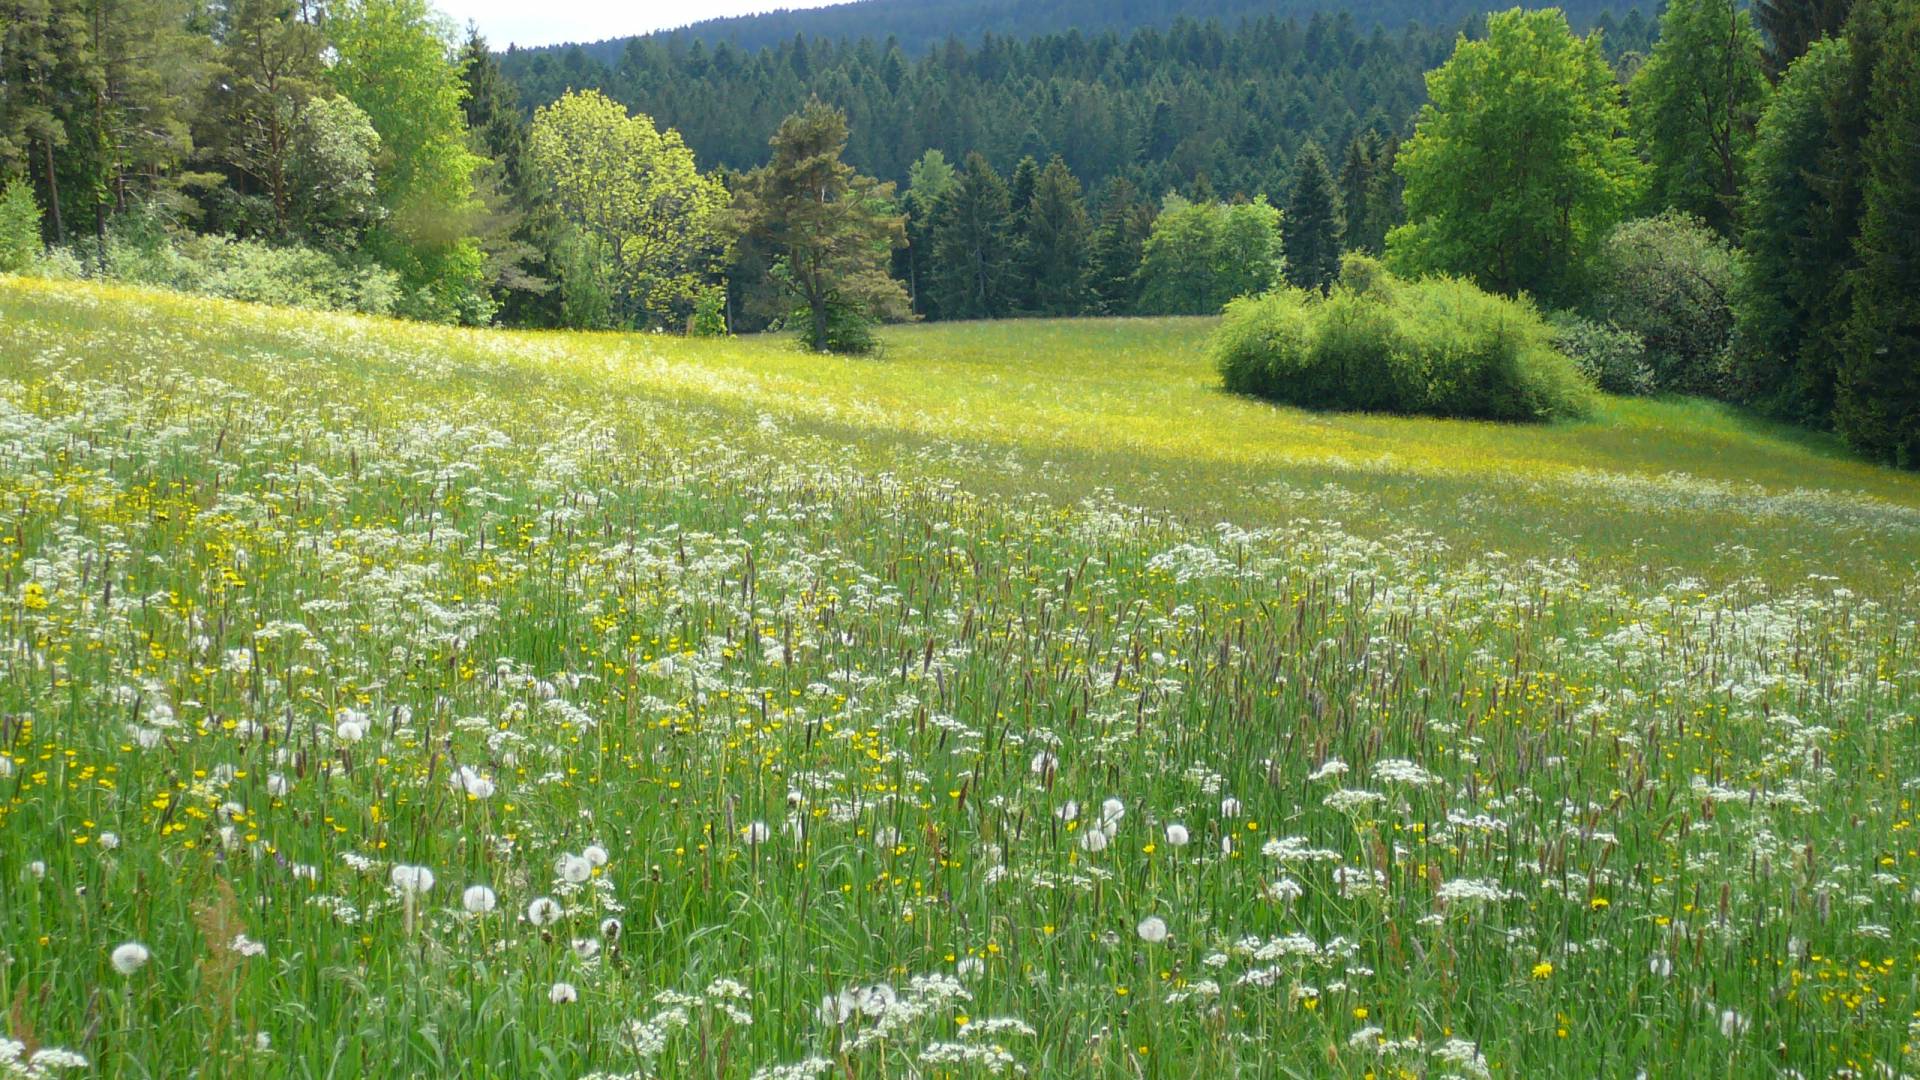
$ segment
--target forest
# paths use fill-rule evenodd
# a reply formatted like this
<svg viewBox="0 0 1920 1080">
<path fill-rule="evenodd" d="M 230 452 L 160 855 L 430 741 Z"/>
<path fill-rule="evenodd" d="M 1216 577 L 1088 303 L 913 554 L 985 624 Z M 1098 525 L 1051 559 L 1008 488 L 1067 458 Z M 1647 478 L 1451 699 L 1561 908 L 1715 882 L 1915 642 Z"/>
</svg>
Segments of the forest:
<svg viewBox="0 0 1920 1080">
<path fill-rule="evenodd" d="M 110 277 L 246 298 L 459 323 L 745 332 L 805 324 L 814 348 L 863 349 L 874 321 L 1047 315 L 1206 314 L 1275 288 L 1334 289 L 1346 256 L 1376 256 L 1403 279 L 1448 274 L 1541 309 L 1557 349 L 1605 391 L 1707 393 L 1841 434 L 1870 456 L 1914 463 L 1920 378 L 1912 365 L 1912 157 L 1913 5 L 1893 0 L 1674 0 L 1656 23 L 1600 10 L 1582 33 L 1558 10 L 1470 18 L 1463 26 L 1362 27 L 1350 13 L 1241 20 L 943 43 L 914 56 L 899 41 L 798 39 L 752 51 L 683 34 L 629 40 L 609 67 L 578 48 L 496 54 L 475 31 L 464 40 L 423 0 L 229 0 L 8 0 L 0 73 L 0 260 L 47 275 Z M 819 169 L 834 212 L 793 198 L 794 169 Z"/>
</svg>

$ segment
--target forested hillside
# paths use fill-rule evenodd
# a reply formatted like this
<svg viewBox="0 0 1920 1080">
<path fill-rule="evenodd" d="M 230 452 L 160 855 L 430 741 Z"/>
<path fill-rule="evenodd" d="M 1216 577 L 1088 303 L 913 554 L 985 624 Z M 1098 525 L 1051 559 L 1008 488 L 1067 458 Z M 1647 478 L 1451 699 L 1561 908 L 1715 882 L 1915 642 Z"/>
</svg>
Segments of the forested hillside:
<svg viewBox="0 0 1920 1080">
<path fill-rule="evenodd" d="M 1268 16 L 1306 20 L 1316 13 L 1349 13 L 1365 27 L 1380 25 L 1392 30 L 1411 23 L 1426 26 L 1453 24 L 1500 8 L 1487 0 L 1387 0 L 1359 5 L 1350 0 L 1063 0 L 1042 4 L 1010 0 L 864 0 L 830 6 L 706 20 L 645 38 L 699 40 L 710 46 L 725 42 L 748 51 L 778 45 L 800 36 L 810 39 L 895 41 L 912 56 L 957 38 L 971 44 L 987 34 L 1018 39 L 1077 30 L 1088 35 L 1167 27 L 1180 20 L 1232 22 Z M 1578 26 L 1626 13 L 1633 0 L 1571 0 L 1561 6 Z M 615 63 L 631 38 L 613 38 L 582 46 L 594 59 Z"/>
<path fill-rule="evenodd" d="M 812 94 L 847 111 L 851 132 L 847 160 L 866 173 L 905 182 L 910 164 L 931 148 L 955 160 L 976 149 L 1003 171 L 1028 154 L 1042 160 L 1056 152 L 1090 188 L 1121 175 L 1149 194 L 1186 189 L 1202 177 L 1220 194 L 1278 192 L 1298 147 L 1308 139 L 1338 149 L 1364 125 L 1389 138 L 1400 135 L 1425 95 L 1422 75 L 1445 59 L 1462 29 L 1479 33 L 1474 22 L 1428 22 L 1388 31 L 1345 12 L 1299 20 L 1269 16 L 1232 25 L 1181 19 L 1165 30 L 1149 28 L 1127 34 L 1067 32 L 1017 40 L 993 35 L 971 44 L 952 39 L 924 57 L 905 44 L 869 37 L 852 42 L 788 39 L 756 52 L 681 36 L 633 39 L 606 65 L 589 49 L 507 52 L 500 62 L 530 108 L 573 90 L 592 88 L 683 133 L 703 164 L 744 170 L 765 161 L 767 134 Z M 1649 49 L 1656 27 L 1635 10 L 1603 35 L 1612 56 L 1630 56 Z"/>
</svg>

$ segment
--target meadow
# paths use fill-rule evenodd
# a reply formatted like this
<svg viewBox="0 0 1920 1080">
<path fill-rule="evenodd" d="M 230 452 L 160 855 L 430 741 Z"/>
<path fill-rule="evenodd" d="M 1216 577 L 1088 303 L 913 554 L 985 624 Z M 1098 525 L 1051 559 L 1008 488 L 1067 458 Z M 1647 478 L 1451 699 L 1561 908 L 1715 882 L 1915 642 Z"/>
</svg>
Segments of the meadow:
<svg viewBox="0 0 1920 1080">
<path fill-rule="evenodd" d="M 0 1075 L 152 1077 L 1561 1077 L 1920 1076 L 1920 854 L 1912 806 L 1920 776 L 1920 479 L 1851 461 L 1833 442 L 1695 399 L 1605 399 L 1592 419 L 1536 427 L 1305 413 L 1225 395 L 1205 355 L 1208 320 L 1033 321 L 889 328 L 878 358 L 811 357 L 782 340 L 463 331 L 102 286 L 0 279 Z"/>
</svg>

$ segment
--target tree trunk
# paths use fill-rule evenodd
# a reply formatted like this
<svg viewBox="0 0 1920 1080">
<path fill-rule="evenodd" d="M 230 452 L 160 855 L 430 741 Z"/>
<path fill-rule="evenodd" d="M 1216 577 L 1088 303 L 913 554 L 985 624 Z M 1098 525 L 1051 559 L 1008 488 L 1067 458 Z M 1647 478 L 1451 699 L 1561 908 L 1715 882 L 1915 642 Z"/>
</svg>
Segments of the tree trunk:
<svg viewBox="0 0 1920 1080">
<path fill-rule="evenodd" d="M 49 200 L 49 210 L 53 227 L 53 240 L 55 245 L 64 244 L 65 239 L 60 197 L 52 143 L 50 139 L 42 141 L 45 151 L 45 163 Z"/>
</svg>

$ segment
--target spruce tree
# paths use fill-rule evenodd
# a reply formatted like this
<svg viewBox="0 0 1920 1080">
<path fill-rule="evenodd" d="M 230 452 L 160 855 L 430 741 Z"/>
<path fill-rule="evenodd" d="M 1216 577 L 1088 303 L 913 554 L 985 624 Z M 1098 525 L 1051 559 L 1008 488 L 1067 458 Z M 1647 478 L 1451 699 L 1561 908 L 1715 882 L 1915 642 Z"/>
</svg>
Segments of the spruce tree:
<svg viewBox="0 0 1920 1080">
<path fill-rule="evenodd" d="M 902 199 L 906 212 L 908 245 L 896 262 L 916 312 L 929 318 L 940 318 L 937 291 L 929 285 L 933 279 L 933 230 L 935 214 L 942 198 L 956 183 L 956 171 L 939 149 L 929 149 L 910 167 L 908 174 L 908 187 Z"/>
<path fill-rule="evenodd" d="M 980 152 L 969 153 L 956 184 L 943 196 L 934 218 L 934 282 L 944 318 L 993 318 L 1009 311 L 1010 257 L 1012 215 L 1008 187 Z"/>
<path fill-rule="evenodd" d="M 1859 264 L 1853 275 L 1851 319 L 1841 360 L 1835 414 L 1836 427 L 1850 444 L 1871 457 L 1905 468 L 1920 468 L 1920 173 L 1914 156 L 1920 145 L 1920 8 L 1905 0 L 1861 0 L 1880 9 L 1870 16 L 1883 21 L 1868 103 L 1872 121 L 1863 148 L 1865 175 L 1861 228 L 1856 243 Z"/>
<path fill-rule="evenodd" d="M 1025 155 L 1018 161 L 1008 181 L 1009 200 L 1011 213 L 1011 276 L 1009 280 L 1009 304 L 1014 311 L 1032 311 L 1037 305 L 1033 280 L 1028 270 L 1032 200 L 1038 183 L 1039 167 L 1032 155 Z"/>
<path fill-rule="evenodd" d="M 520 108 L 517 89 L 508 81 L 478 28 L 472 28 L 459 56 L 466 93 L 463 106 L 470 138 L 478 155 L 489 162 L 475 174 L 476 193 L 484 210 L 475 226 L 487 258 L 487 276 L 503 322 L 518 325 L 552 325 L 557 322 L 559 297 L 553 285 L 558 273 L 557 248 L 560 226 L 557 214 L 547 205 L 527 163 L 528 123 Z"/>
<path fill-rule="evenodd" d="M 1023 278 L 1031 285 L 1032 309 L 1050 315 L 1075 315 L 1086 311 L 1090 300 L 1088 288 L 1091 228 L 1082 197 L 1081 185 L 1057 154 L 1037 177 L 1025 224 Z"/>
<path fill-rule="evenodd" d="M 1793 64 L 1779 84 L 1758 127 L 1742 204 L 1744 258 L 1734 297 L 1734 353 L 1745 397 L 1775 414 L 1798 422 L 1829 426 L 1834 402 L 1836 362 L 1841 326 L 1848 314 L 1844 285 L 1852 262 L 1857 203 L 1850 193 L 1854 149 L 1834 123 L 1834 107 L 1846 101 L 1853 64 L 1850 44 L 1843 38 L 1820 41 Z M 1839 176 L 1825 176 L 1821 163 L 1841 171 Z"/>
<path fill-rule="evenodd" d="M 1287 207 L 1280 224 L 1285 261 L 1284 274 L 1287 281 L 1297 287 L 1327 291 L 1339 274 L 1344 224 L 1338 194 L 1320 148 L 1310 141 L 1303 145 L 1294 162 L 1294 178 Z"/>
<path fill-rule="evenodd" d="M 1098 311 L 1108 315 L 1131 314 L 1135 309 L 1138 297 L 1137 272 L 1143 256 L 1144 244 L 1151 233 L 1155 215 L 1154 205 L 1140 198 L 1135 187 L 1122 177 L 1108 185 L 1098 226 L 1093 239 L 1090 274 L 1090 285 Z"/>
</svg>

